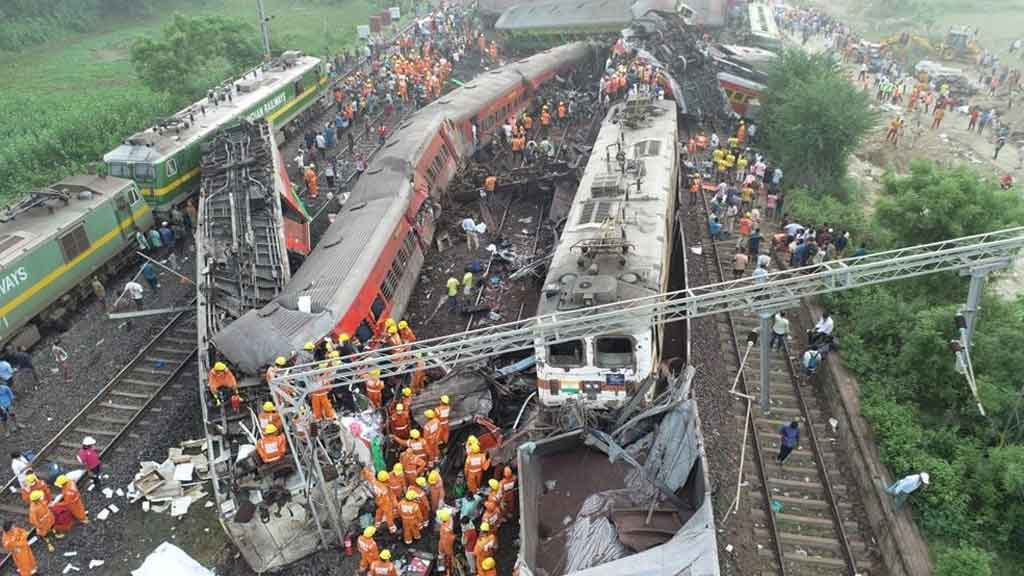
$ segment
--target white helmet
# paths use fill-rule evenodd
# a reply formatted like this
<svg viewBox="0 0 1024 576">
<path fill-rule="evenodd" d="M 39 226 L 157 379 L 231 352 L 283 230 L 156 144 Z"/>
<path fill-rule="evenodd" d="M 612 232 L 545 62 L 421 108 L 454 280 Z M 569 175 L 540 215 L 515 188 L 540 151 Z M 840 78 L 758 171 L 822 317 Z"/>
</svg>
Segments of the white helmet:
<svg viewBox="0 0 1024 576">
<path fill-rule="evenodd" d="M 83 439 L 82 444 L 85 446 L 93 446 L 96 444 L 96 440 L 92 437 L 91 436 L 87 436 Z"/>
</svg>

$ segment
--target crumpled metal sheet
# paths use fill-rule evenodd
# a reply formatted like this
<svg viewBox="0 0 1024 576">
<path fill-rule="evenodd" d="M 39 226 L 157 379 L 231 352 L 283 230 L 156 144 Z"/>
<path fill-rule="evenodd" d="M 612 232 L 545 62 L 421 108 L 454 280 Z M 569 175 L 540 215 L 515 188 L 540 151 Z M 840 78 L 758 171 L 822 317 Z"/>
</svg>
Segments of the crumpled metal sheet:
<svg viewBox="0 0 1024 576">
<path fill-rule="evenodd" d="M 491 385 L 493 380 L 485 371 L 477 369 L 466 369 L 455 371 L 435 382 L 415 396 L 411 404 L 411 416 L 420 427 L 425 420 L 424 412 L 439 405 L 441 395 L 449 395 L 451 410 L 449 420 L 449 428 L 453 430 L 470 423 L 478 416 L 488 416 L 494 405 L 493 395 Z"/>
</svg>

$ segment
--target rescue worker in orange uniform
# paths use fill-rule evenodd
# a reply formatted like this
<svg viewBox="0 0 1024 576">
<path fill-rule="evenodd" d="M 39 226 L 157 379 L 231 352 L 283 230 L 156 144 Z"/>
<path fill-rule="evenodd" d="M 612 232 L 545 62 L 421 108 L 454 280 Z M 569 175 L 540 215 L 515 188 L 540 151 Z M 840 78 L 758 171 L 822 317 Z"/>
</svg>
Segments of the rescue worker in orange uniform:
<svg viewBox="0 0 1024 576">
<path fill-rule="evenodd" d="M 43 491 L 37 490 L 30 495 L 29 521 L 35 529 L 36 535 L 43 539 L 51 553 L 55 550 L 48 537 L 55 523 L 55 518 L 46 500 Z M 57 538 L 63 538 L 62 534 L 55 534 Z"/>
<path fill-rule="evenodd" d="M 391 533 L 395 533 L 397 529 L 394 521 L 394 517 L 396 501 L 390 487 L 390 476 L 387 471 L 382 470 L 377 473 L 376 477 L 373 476 L 369 469 L 364 469 L 364 477 L 371 482 L 371 486 L 375 502 L 375 526 L 380 526 L 386 523 Z"/>
<path fill-rule="evenodd" d="M 744 145 L 747 133 L 747 127 L 744 121 L 741 121 L 739 127 L 737 131 L 736 137 L 738 142 L 738 146 L 741 147 Z"/>
<path fill-rule="evenodd" d="M 564 125 L 566 119 L 567 113 L 567 107 L 564 102 L 560 102 L 557 108 L 557 117 L 559 125 Z"/>
<path fill-rule="evenodd" d="M 226 364 L 222 362 L 216 362 L 208 374 L 208 386 L 217 406 L 228 400 L 229 397 L 237 394 L 238 386 L 236 379 L 231 370 L 227 368 Z"/>
<path fill-rule="evenodd" d="M 501 480 L 501 489 L 503 501 L 504 512 L 507 518 L 512 518 L 515 514 L 517 500 L 516 485 L 516 478 L 510 466 L 505 466 L 503 472 L 503 476 Z"/>
<path fill-rule="evenodd" d="M 398 573 L 395 567 L 391 562 L 391 552 L 386 549 L 379 553 L 379 558 L 371 563 L 369 574 L 372 576 L 398 576 Z"/>
<path fill-rule="evenodd" d="M 403 342 L 398 333 L 398 329 L 396 325 L 387 326 L 387 334 L 384 341 L 384 347 L 402 347 Z"/>
<path fill-rule="evenodd" d="M 441 425 L 435 410 L 427 409 L 424 414 L 427 420 L 423 425 L 423 440 L 425 441 L 428 458 L 428 464 L 432 466 L 439 460 L 440 455 L 440 451 L 439 447 L 440 443 Z"/>
<path fill-rule="evenodd" d="M 390 473 L 389 472 L 386 479 L 388 490 L 392 495 L 396 504 L 403 498 L 406 491 L 406 483 L 403 464 L 399 463 L 395 463 Z M 378 473 L 378 479 L 382 476 Z"/>
<path fill-rule="evenodd" d="M 310 164 L 304 171 L 304 181 L 309 192 L 310 198 L 314 199 L 318 198 L 318 185 L 317 176 L 314 164 Z"/>
<path fill-rule="evenodd" d="M 443 481 L 438 470 L 432 470 L 428 475 L 427 479 L 429 487 L 431 507 L 434 511 L 439 510 L 445 499 L 445 491 Z"/>
<path fill-rule="evenodd" d="M 370 404 L 374 409 L 379 409 L 382 405 L 384 385 L 380 377 L 380 369 L 373 369 L 365 379 L 366 393 Z"/>
<path fill-rule="evenodd" d="M 422 391 L 426 377 L 426 368 L 422 353 L 416 351 L 415 355 L 416 359 L 416 367 L 410 379 L 410 384 L 411 392 L 417 392 Z"/>
<path fill-rule="evenodd" d="M 420 506 L 423 517 L 423 523 L 426 524 L 431 516 L 431 509 L 430 500 L 427 491 L 427 481 L 425 477 L 419 475 L 409 487 L 409 491 L 416 492 L 416 503 Z"/>
<path fill-rule="evenodd" d="M 3 530 L 2 545 L 5 551 L 10 554 L 13 559 L 19 576 L 31 576 L 37 573 L 37 564 L 34 555 L 28 542 L 28 533 L 22 528 L 15 526 L 12 522 L 8 521 L 3 524 Z"/>
<path fill-rule="evenodd" d="M 401 403 L 396 403 L 389 417 L 389 425 L 391 434 L 399 438 L 407 439 L 410 431 L 410 419 L 408 411 L 405 409 L 405 405 Z"/>
<path fill-rule="evenodd" d="M 326 387 L 330 379 L 330 374 L 324 374 L 320 377 L 322 387 L 311 392 L 310 397 L 313 418 L 316 422 L 325 419 L 336 419 L 336 414 L 328 395 L 330 390 Z M 318 365 L 321 370 L 330 368 L 329 362 L 322 362 Z"/>
<path fill-rule="evenodd" d="M 413 449 L 408 448 L 400 454 L 399 459 L 405 474 L 405 480 L 406 486 L 410 486 L 426 467 L 427 463 L 425 459 L 417 455 Z"/>
<path fill-rule="evenodd" d="M 440 403 L 435 409 L 440 425 L 440 444 L 444 445 L 448 443 L 449 435 L 449 420 L 451 411 L 450 404 L 450 398 L 447 394 L 440 397 Z"/>
<path fill-rule="evenodd" d="M 420 505 L 416 501 L 416 492 L 412 490 L 408 490 L 399 505 L 399 514 L 402 520 L 403 528 L 403 539 L 406 545 L 410 545 L 415 541 L 420 540 L 423 519 Z"/>
<path fill-rule="evenodd" d="M 416 341 L 416 336 L 406 320 L 402 320 L 397 325 L 400 336 L 403 342 L 408 344 Z"/>
<path fill-rule="evenodd" d="M 482 564 L 485 559 L 493 557 L 497 551 L 497 537 L 494 528 L 486 522 L 482 522 L 480 528 L 478 537 L 473 551 L 476 564 L 477 574 L 481 573 L 483 568 Z"/>
<path fill-rule="evenodd" d="M 25 483 L 26 487 L 22 489 L 21 494 L 23 501 L 27 504 L 31 504 L 31 496 L 34 491 L 41 491 L 44 495 L 44 500 L 48 503 L 52 501 L 52 493 L 50 487 L 42 480 L 35 475 L 30 473 L 25 476 Z"/>
<path fill-rule="evenodd" d="M 496 188 L 497 179 L 495 175 L 490 175 L 485 178 L 483 187 L 485 191 L 489 194 L 493 194 Z"/>
<path fill-rule="evenodd" d="M 64 475 L 60 475 L 55 481 L 55 486 L 61 489 L 62 501 L 74 518 L 85 525 L 90 523 L 80 492 L 75 482 Z"/>
<path fill-rule="evenodd" d="M 450 510 L 446 509 L 438 510 L 436 515 L 438 522 L 439 531 L 438 554 L 440 558 L 441 565 L 448 574 L 451 570 L 454 557 L 455 532 Z"/>
<path fill-rule="evenodd" d="M 486 557 L 481 564 L 482 571 L 478 572 L 478 576 L 497 576 L 496 562 L 493 557 Z"/>
<path fill-rule="evenodd" d="M 268 384 L 273 381 L 279 371 L 287 367 L 288 361 L 284 356 L 278 356 L 275 360 L 274 365 L 268 367 L 265 372 L 265 379 Z"/>
<path fill-rule="evenodd" d="M 377 529 L 373 526 L 367 526 L 357 540 L 357 548 L 360 554 L 359 573 L 363 573 L 368 571 L 372 563 L 379 558 L 380 552 L 374 538 Z"/>
<path fill-rule="evenodd" d="M 257 453 L 262 462 L 266 463 L 270 463 L 278 461 L 286 455 L 288 451 L 287 439 L 279 433 L 278 429 L 274 424 L 269 424 L 263 429 L 264 435 L 257 441 Z"/>
<path fill-rule="evenodd" d="M 428 452 L 426 441 L 422 437 L 420 430 L 416 429 L 412 429 L 409 434 L 410 438 L 405 440 L 392 436 L 393 440 L 404 447 L 412 449 L 415 454 L 426 462 L 430 462 L 430 456 Z"/>
<path fill-rule="evenodd" d="M 479 491 L 484 472 L 490 467 L 490 461 L 487 455 L 481 451 L 479 444 L 471 444 L 469 447 L 469 453 L 465 461 L 464 470 L 468 492 L 473 493 Z"/>
<path fill-rule="evenodd" d="M 528 133 L 530 132 L 533 126 L 533 120 L 532 116 L 528 113 L 524 113 L 522 120 L 522 125 L 525 131 Z"/>
<path fill-rule="evenodd" d="M 261 429 L 265 429 L 267 425 L 272 424 L 279 429 L 281 428 L 281 423 L 282 423 L 280 415 L 276 412 L 276 408 L 273 402 L 268 400 L 263 403 L 261 411 L 258 416 L 258 421 Z"/>
<path fill-rule="evenodd" d="M 493 499 L 489 498 L 485 501 L 484 510 L 481 519 L 483 522 L 489 524 L 493 529 L 497 530 L 501 524 L 501 511 L 498 505 Z"/>
</svg>

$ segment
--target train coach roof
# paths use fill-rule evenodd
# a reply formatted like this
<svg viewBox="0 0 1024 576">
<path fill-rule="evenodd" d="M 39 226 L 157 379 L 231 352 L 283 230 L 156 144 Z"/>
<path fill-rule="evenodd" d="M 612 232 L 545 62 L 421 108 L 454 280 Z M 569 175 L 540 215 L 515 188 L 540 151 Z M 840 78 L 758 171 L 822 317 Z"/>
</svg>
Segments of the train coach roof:
<svg viewBox="0 0 1024 576">
<path fill-rule="evenodd" d="M 635 19 L 642 17 L 652 11 L 672 12 L 676 10 L 673 0 L 579 0 L 573 1 L 557 0 L 548 2 L 516 5 L 505 11 L 495 24 L 495 29 L 510 31 L 533 29 L 553 29 L 579 27 L 589 27 L 626 26 Z"/>
<path fill-rule="evenodd" d="M 289 58 L 287 66 L 282 57 L 268 65 L 251 70 L 243 77 L 236 80 L 230 84 L 246 89 L 233 92 L 232 100 L 215 103 L 207 97 L 178 112 L 173 118 L 179 123 L 167 124 L 161 131 L 155 126 L 135 134 L 104 156 L 104 162 L 155 162 L 201 140 L 219 128 L 230 123 L 242 112 L 257 113 L 253 108 L 283 88 L 287 87 L 320 64 L 320 59 L 303 55 Z M 273 107 L 258 115 L 263 116 L 279 107 Z M 190 114 L 195 118 L 194 124 L 190 119 Z M 288 105 L 283 102 L 278 106 Z"/>
<path fill-rule="evenodd" d="M 132 181 L 120 178 L 83 175 L 69 177 L 49 187 L 46 191 L 67 192 L 71 198 L 68 204 L 56 199 L 49 199 L 42 201 L 26 211 L 19 211 L 18 206 L 24 206 L 40 197 L 35 194 L 0 210 L 0 267 L 8 265 L 25 252 L 48 240 L 101 205 L 122 190 L 132 185 Z M 87 197 L 79 195 L 83 192 L 91 192 Z"/>
</svg>

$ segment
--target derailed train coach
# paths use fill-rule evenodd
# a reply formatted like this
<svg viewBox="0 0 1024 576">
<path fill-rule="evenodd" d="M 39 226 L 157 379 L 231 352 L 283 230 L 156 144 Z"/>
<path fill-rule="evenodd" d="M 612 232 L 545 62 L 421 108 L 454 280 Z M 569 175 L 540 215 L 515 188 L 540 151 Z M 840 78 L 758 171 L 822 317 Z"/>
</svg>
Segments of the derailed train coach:
<svg viewBox="0 0 1024 576">
<path fill-rule="evenodd" d="M 256 373 L 279 355 L 301 349 L 305 342 L 346 333 L 364 342 L 369 341 L 377 322 L 386 317 L 401 317 L 420 270 L 425 249 L 431 244 L 440 208 L 439 198 L 455 173 L 458 164 L 501 129 L 504 120 L 525 110 L 539 86 L 594 59 L 596 48 L 586 43 L 572 43 L 539 53 L 487 73 L 416 112 L 413 118 L 400 125 L 370 163 L 345 205 L 305 263 L 278 297 L 261 309 L 249 312 L 213 338 L 218 352 L 243 372 Z"/>
</svg>

